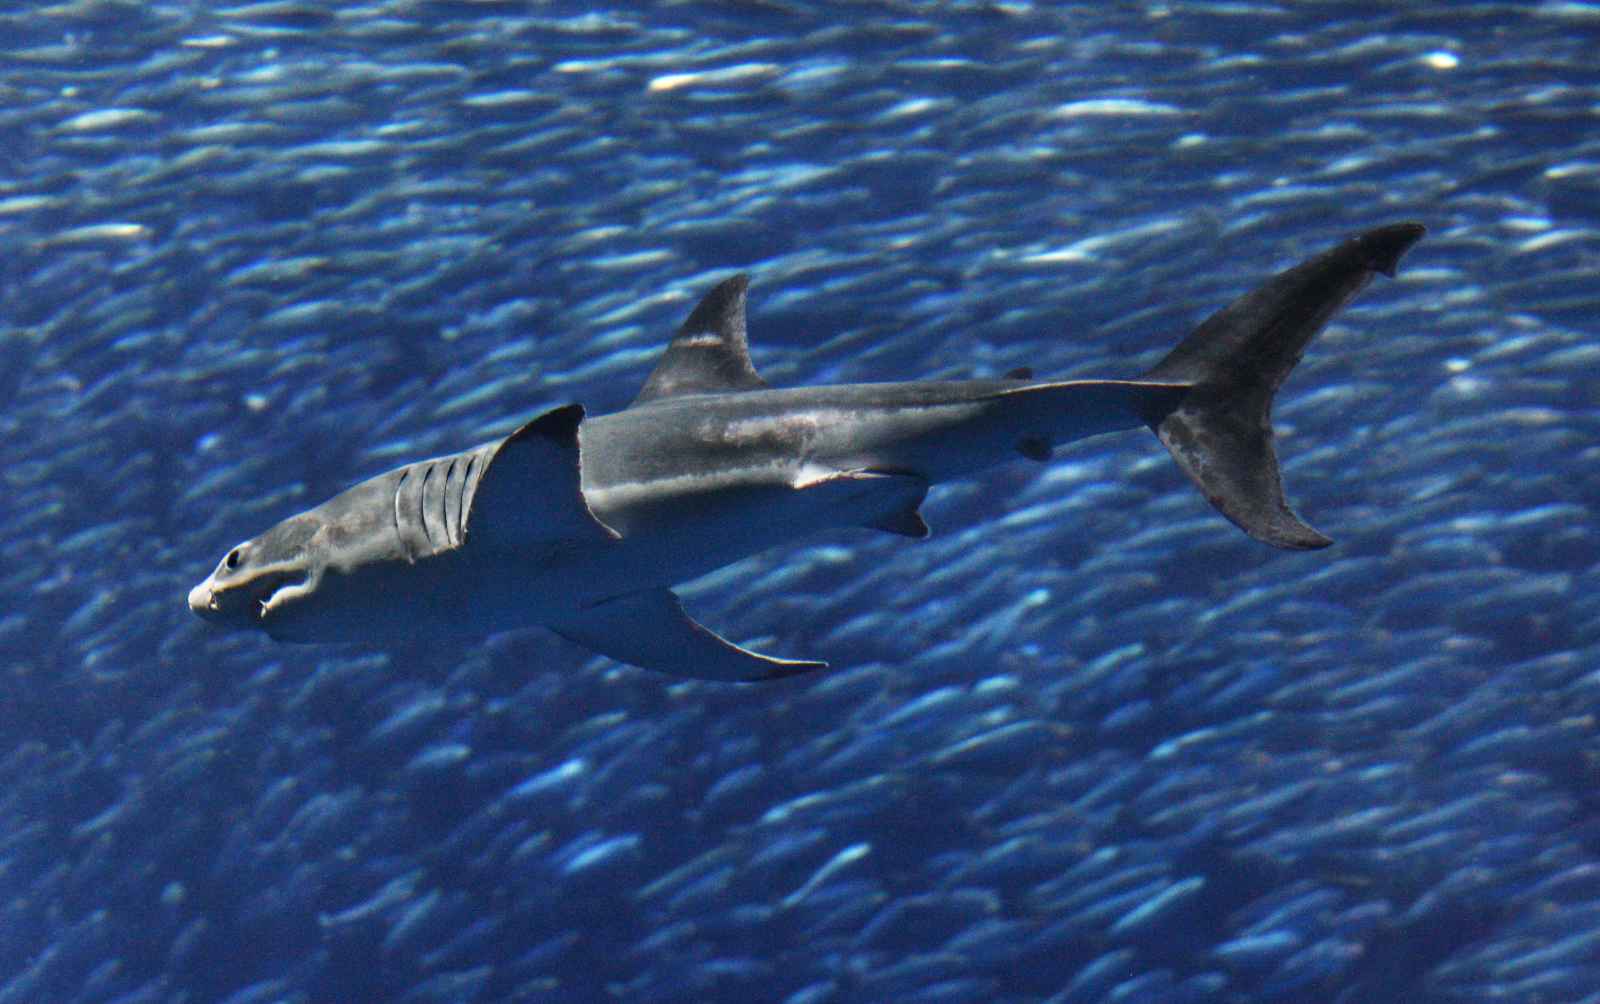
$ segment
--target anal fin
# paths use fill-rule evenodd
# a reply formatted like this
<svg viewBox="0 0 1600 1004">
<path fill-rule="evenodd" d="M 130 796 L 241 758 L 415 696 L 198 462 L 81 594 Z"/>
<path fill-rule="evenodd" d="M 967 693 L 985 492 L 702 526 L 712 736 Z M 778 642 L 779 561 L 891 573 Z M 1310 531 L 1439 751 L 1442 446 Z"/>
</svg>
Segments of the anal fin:
<svg viewBox="0 0 1600 1004">
<path fill-rule="evenodd" d="M 675 593 L 663 588 L 627 594 L 593 606 L 549 627 L 563 637 L 619 661 L 681 677 L 732 682 L 767 681 L 825 668 L 826 662 L 782 659 L 763 655 L 734 644 L 689 617 Z"/>
</svg>

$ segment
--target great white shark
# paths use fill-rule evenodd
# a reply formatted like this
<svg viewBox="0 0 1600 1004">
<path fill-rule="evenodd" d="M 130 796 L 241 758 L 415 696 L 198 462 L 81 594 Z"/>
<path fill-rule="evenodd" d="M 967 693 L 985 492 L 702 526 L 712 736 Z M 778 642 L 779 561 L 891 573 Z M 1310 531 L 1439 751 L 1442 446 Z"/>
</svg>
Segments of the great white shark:
<svg viewBox="0 0 1600 1004">
<path fill-rule="evenodd" d="M 868 527 L 918 539 L 930 532 L 918 510 L 931 484 L 968 475 L 1017 456 L 1043 462 L 1059 444 L 1141 426 L 1150 427 L 1209 502 L 1250 536 L 1281 549 L 1314 549 L 1332 542 L 1293 514 L 1284 497 L 1270 419 L 1273 397 L 1315 333 L 1379 272 L 1392 276 L 1401 257 L 1426 231 L 1414 222 L 1372 229 L 1279 274 L 1210 317 L 1156 365 L 1137 379 L 1049 381 L 1022 370 L 1000 379 L 771 388 L 751 365 L 746 336 L 746 276 L 734 276 L 713 288 L 686 319 L 630 408 L 590 419 L 576 403 L 545 412 L 503 438 L 459 453 L 414 462 L 371 478 L 233 548 L 188 595 L 189 607 L 204 619 L 290 641 L 383 644 L 408 637 L 481 635 L 538 625 L 621 662 L 686 677 L 738 681 L 773 679 L 824 667 L 824 662 L 775 658 L 735 645 L 690 618 L 669 587 L 775 545 L 831 528 Z"/>
</svg>

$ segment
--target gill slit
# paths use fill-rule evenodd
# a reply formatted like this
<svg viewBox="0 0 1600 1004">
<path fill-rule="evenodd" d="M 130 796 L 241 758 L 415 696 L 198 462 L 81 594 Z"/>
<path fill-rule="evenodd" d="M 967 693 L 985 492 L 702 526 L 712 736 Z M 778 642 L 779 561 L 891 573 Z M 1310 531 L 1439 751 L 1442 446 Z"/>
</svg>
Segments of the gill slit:
<svg viewBox="0 0 1600 1004">
<path fill-rule="evenodd" d="M 472 480 L 478 455 L 475 453 L 469 457 L 460 482 L 459 500 L 457 509 L 458 517 L 457 535 L 459 541 L 464 542 L 466 538 L 469 514 L 468 509 L 470 503 L 469 491 L 473 486 Z"/>
<path fill-rule="evenodd" d="M 446 472 L 443 488 L 441 490 L 440 508 L 441 522 L 448 546 L 452 548 L 459 546 L 459 540 L 455 530 L 455 524 L 458 520 L 452 521 L 450 517 L 451 479 L 455 472 L 458 457 L 452 457 Z M 459 513 L 459 501 L 457 507 Z"/>
<path fill-rule="evenodd" d="M 393 529 L 408 562 L 414 562 L 415 558 L 407 538 L 401 527 L 401 516 L 402 496 L 405 484 L 411 472 L 411 467 L 403 470 L 396 486 L 393 502 Z"/>
<path fill-rule="evenodd" d="M 418 515 L 430 548 L 430 552 L 438 550 L 438 546 L 434 541 L 429 524 L 427 508 L 427 487 L 435 469 L 435 464 L 429 463 L 423 475 L 422 482 L 418 495 Z"/>
</svg>

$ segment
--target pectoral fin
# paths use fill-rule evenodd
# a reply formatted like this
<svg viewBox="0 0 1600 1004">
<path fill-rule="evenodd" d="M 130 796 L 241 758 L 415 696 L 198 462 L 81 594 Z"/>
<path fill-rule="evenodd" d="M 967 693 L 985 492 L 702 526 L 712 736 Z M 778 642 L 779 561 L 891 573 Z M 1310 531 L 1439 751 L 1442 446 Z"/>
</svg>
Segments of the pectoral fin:
<svg viewBox="0 0 1600 1004">
<path fill-rule="evenodd" d="M 467 542 L 477 548 L 524 548 L 551 541 L 609 542 L 620 536 L 591 513 L 581 491 L 581 465 L 579 429 L 585 415 L 581 405 L 570 405 L 547 412 L 519 428 L 494 447 L 466 505 Z"/>
<path fill-rule="evenodd" d="M 585 609 L 580 615 L 549 626 L 559 635 L 602 654 L 633 665 L 678 676 L 719 681 L 752 682 L 776 679 L 827 667 L 825 662 L 772 658 L 735 645 L 693 620 L 684 610 L 678 597 L 666 588 L 628 594 Z"/>
</svg>

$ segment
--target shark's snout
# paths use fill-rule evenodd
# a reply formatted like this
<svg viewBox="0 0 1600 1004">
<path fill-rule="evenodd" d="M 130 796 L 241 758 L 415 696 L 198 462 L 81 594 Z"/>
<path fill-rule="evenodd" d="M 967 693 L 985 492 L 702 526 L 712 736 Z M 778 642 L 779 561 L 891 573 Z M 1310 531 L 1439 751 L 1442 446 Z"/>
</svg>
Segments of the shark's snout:
<svg viewBox="0 0 1600 1004">
<path fill-rule="evenodd" d="M 217 619 L 220 612 L 209 577 L 191 589 L 188 595 L 188 606 L 194 614 L 204 619 L 213 620 Z"/>
</svg>

